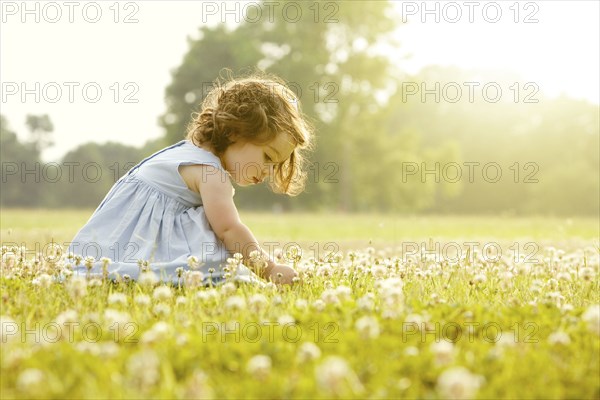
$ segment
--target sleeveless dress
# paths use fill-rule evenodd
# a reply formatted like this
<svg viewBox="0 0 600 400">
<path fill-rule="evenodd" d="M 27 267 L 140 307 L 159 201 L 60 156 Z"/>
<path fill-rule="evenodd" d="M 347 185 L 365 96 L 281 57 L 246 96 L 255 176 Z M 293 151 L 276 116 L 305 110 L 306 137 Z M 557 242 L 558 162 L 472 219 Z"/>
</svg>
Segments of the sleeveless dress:
<svg viewBox="0 0 600 400">
<path fill-rule="evenodd" d="M 126 275 L 136 280 L 140 273 L 140 260 L 148 261 L 150 269 L 156 273 L 163 282 L 180 283 L 177 271 L 179 267 L 189 271 L 188 257 L 195 256 L 200 263 L 193 268 L 203 273 L 205 285 L 223 283 L 228 252 L 211 228 L 205 215 L 201 196 L 188 188 L 178 170 L 179 165 L 205 164 L 224 170 L 218 157 L 185 139 L 157 152 L 141 161 L 117 181 L 87 222 L 79 231 L 70 244 L 68 252 L 85 257 L 92 256 L 96 260 L 90 270 L 83 264 L 73 266 L 74 273 L 88 275 L 102 275 L 102 256 L 111 259 L 108 269 L 110 279 Z M 259 277 L 242 264 L 234 273 L 233 281 L 263 284 Z"/>
</svg>

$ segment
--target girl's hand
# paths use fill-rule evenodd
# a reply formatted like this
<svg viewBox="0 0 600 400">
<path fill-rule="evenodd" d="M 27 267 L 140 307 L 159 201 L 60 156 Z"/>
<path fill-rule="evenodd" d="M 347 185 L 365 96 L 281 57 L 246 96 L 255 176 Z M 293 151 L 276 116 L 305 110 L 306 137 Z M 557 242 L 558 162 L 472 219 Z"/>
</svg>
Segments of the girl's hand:
<svg viewBox="0 0 600 400">
<path fill-rule="evenodd" d="M 286 284 L 290 285 L 294 283 L 293 278 L 298 277 L 298 273 L 290 267 L 284 265 L 276 264 L 269 269 L 265 272 L 265 279 L 274 283 L 279 284 Z"/>
</svg>

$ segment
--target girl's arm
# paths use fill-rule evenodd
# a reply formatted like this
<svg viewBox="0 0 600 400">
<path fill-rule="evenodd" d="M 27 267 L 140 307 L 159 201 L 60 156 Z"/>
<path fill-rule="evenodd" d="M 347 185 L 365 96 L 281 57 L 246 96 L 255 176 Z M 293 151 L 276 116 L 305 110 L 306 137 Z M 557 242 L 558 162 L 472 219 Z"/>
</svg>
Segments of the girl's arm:
<svg viewBox="0 0 600 400">
<path fill-rule="evenodd" d="M 273 272 L 277 271 L 283 274 L 280 280 L 283 283 L 290 283 L 297 274 L 291 268 L 279 265 L 273 262 L 268 255 L 261 247 L 249 228 L 241 221 L 233 200 L 233 188 L 228 176 L 222 171 L 216 169 L 212 166 L 198 165 L 199 170 L 196 183 L 201 195 L 206 216 L 213 230 L 219 239 L 223 241 L 229 253 L 241 253 L 247 266 L 264 279 L 271 277 Z M 261 263 L 251 262 L 250 254 L 256 250 L 262 255 L 261 259 L 266 261 L 266 268 L 260 268 Z"/>
</svg>

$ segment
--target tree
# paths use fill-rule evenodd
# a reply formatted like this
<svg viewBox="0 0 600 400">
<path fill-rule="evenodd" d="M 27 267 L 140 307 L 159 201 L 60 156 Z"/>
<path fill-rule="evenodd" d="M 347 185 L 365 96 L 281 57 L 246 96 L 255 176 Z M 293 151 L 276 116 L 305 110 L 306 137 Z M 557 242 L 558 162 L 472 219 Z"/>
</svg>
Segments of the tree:
<svg viewBox="0 0 600 400">
<path fill-rule="evenodd" d="M 29 113 L 26 117 L 26 124 L 30 131 L 30 140 L 36 151 L 40 154 L 45 149 L 54 145 L 53 139 L 51 137 L 51 133 L 53 132 L 54 128 L 49 116 L 47 114 L 41 115 L 30 115 Z"/>
</svg>

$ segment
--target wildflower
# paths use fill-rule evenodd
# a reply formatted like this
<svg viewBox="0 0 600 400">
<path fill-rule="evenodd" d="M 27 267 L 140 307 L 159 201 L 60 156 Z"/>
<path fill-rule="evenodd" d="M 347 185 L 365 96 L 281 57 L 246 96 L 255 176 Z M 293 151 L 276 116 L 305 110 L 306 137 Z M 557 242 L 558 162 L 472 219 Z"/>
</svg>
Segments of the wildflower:
<svg viewBox="0 0 600 400">
<path fill-rule="evenodd" d="M 548 340 L 549 343 L 553 345 L 569 345 L 571 342 L 569 335 L 566 333 L 561 331 L 557 331 L 549 335 Z"/>
<path fill-rule="evenodd" d="M 325 304 L 338 304 L 339 302 L 338 295 L 337 297 L 337 292 L 333 289 L 327 289 L 321 294 L 321 298 Z"/>
<path fill-rule="evenodd" d="M 216 289 L 212 288 L 210 289 L 198 291 L 196 294 L 196 297 L 201 300 L 206 301 L 213 299 L 217 299 L 219 297 L 219 293 Z"/>
<path fill-rule="evenodd" d="M 146 306 L 150 304 L 151 302 L 151 298 L 147 295 L 143 294 L 139 294 L 135 296 L 134 301 L 138 306 Z"/>
<path fill-rule="evenodd" d="M 294 324 L 296 322 L 294 317 L 293 317 L 289 315 L 285 314 L 280 316 L 279 316 L 277 321 L 279 325 L 283 325 L 282 326 Z"/>
<path fill-rule="evenodd" d="M 84 264 L 87 270 L 90 271 L 93 267 L 94 261 L 95 263 L 95 258 L 91 256 L 87 256 L 84 260 Z"/>
<path fill-rule="evenodd" d="M 369 316 L 364 316 L 356 321 L 355 326 L 358 332 L 362 339 L 374 339 L 379 337 L 380 331 L 379 324 L 376 318 Z"/>
<path fill-rule="evenodd" d="M 249 299 L 249 309 L 255 313 L 257 313 L 264 309 L 268 304 L 267 298 L 262 294 L 253 294 Z"/>
<path fill-rule="evenodd" d="M 454 357 L 454 345 L 448 341 L 442 340 L 443 341 L 433 343 L 430 347 L 431 352 L 433 353 L 436 364 L 443 365 L 451 363 Z"/>
<path fill-rule="evenodd" d="M 586 323 L 589 330 L 599 335 L 600 335 L 600 304 L 595 304 L 597 305 L 592 305 L 588 307 L 586 311 L 582 314 L 581 319 Z"/>
<path fill-rule="evenodd" d="M 328 390 L 334 393 L 340 393 L 344 383 L 350 383 L 352 390 L 356 393 L 360 393 L 363 389 L 355 374 L 347 363 L 342 357 L 336 356 L 328 356 L 322 363 L 315 368 L 315 375 L 317 383 L 322 389 Z"/>
<path fill-rule="evenodd" d="M 308 307 L 308 303 L 307 300 L 303 299 L 297 299 L 295 303 L 296 308 L 303 310 L 307 308 Z"/>
<path fill-rule="evenodd" d="M 143 287 L 149 287 L 153 286 L 158 283 L 158 279 L 157 275 L 153 272 L 151 271 L 141 272 L 138 278 L 138 283 Z"/>
<path fill-rule="evenodd" d="M 403 281 L 399 278 L 389 278 L 384 280 L 378 281 L 376 282 L 376 286 L 382 298 L 386 303 L 390 304 L 394 304 L 403 302 L 404 297 L 403 292 Z"/>
<path fill-rule="evenodd" d="M 212 388 L 207 381 L 207 375 L 203 371 L 197 370 L 192 373 L 192 375 L 186 385 L 184 394 L 183 398 L 190 399 L 209 399 L 214 398 L 214 392 Z"/>
<path fill-rule="evenodd" d="M 228 283 L 224 283 L 221 287 L 221 291 L 226 295 L 227 295 L 231 294 L 235 292 L 237 288 L 235 284 L 231 282 L 226 282 Z"/>
<path fill-rule="evenodd" d="M 225 305 L 226 308 L 232 310 L 242 310 L 246 308 L 246 303 L 245 299 L 241 296 L 231 296 L 226 300 Z"/>
<path fill-rule="evenodd" d="M 478 284 L 485 283 L 487 279 L 486 275 L 482 273 L 479 273 L 474 276 L 472 280 L 474 284 Z"/>
<path fill-rule="evenodd" d="M 297 354 L 297 359 L 299 363 L 303 363 L 309 361 L 317 359 L 321 356 L 321 351 L 319 347 L 315 343 L 311 342 L 304 342 L 299 348 Z"/>
<path fill-rule="evenodd" d="M 60 325 L 70 324 L 78 322 L 78 315 L 76 311 L 74 310 L 69 309 L 62 312 L 55 318 L 55 322 Z"/>
<path fill-rule="evenodd" d="M 419 355 L 419 350 L 417 347 L 413 346 L 408 346 L 404 351 L 404 355 L 409 356 L 413 356 L 415 357 Z"/>
<path fill-rule="evenodd" d="M 108 296 L 108 300 L 107 300 L 109 305 L 119 305 L 126 306 L 127 304 L 127 298 L 125 294 L 121 293 L 112 293 Z"/>
<path fill-rule="evenodd" d="M 374 295 L 371 293 L 367 293 L 367 294 L 358 299 L 357 304 L 358 309 L 364 311 L 369 311 L 373 309 L 374 305 Z"/>
<path fill-rule="evenodd" d="M 43 372 L 41 370 L 33 368 L 29 368 L 22 371 L 18 376 L 16 384 L 18 389 L 24 392 L 28 392 L 37 389 L 43 382 L 45 377 Z"/>
<path fill-rule="evenodd" d="M 100 279 L 96 278 L 92 278 L 93 279 L 89 279 L 87 282 L 88 287 L 99 287 L 102 285 L 102 281 Z"/>
<path fill-rule="evenodd" d="M 594 269 L 589 267 L 583 267 L 579 272 L 579 277 L 584 280 L 587 281 L 592 280 L 595 274 L 595 273 Z"/>
<path fill-rule="evenodd" d="M 198 268 L 199 266 L 199 261 L 197 257 L 193 256 L 189 256 L 187 259 L 187 266 L 191 269 L 193 270 Z"/>
<path fill-rule="evenodd" d="M 159 368 L 160 366 L 160 360 L 154 351 L 146 349 L 132 355 L 127 362 L 126 368 L 129 376 L 133 384 L 138 388 L 146 391 L 147 390 L 158 383 L 160 376 Z"/>
<path fill-rule="evenodd" d="M 445 371 L 438 377 L 437 384 L 437 390 L 442 398 L 451 399 L 469 399 L 475 397 L 476 394 L 482 383 L 482 377 L 472 374 L 470 371 L 463 367 L 454 367 Z"/>
<path fill-rule="evenodd" d="M 71 296 L 75 299 L 81 298 L 86 295 L 87 291 L 87 282 L 85 278 L 78 276 L 74 276 L 67 282 L 67 290 Z"/>
<path fill-rule="evenodd" d="M 567 281 L 571 281 L 571 275 L 567 272 L 561 272 L 556 275 L 556 279 L 560 281 L 562 280 Z"/>
<path fill-rule="evenodd" d="M 159 286 L 154 289 L 153 294 L 153 298 L 156 300 L 160 301 L 167 300 L 171 298 L 173 294 L 171 288 L 167 286 Z"/>
<path fill-rule="evenodd" d="M 142 343 L 149 344 L 164 340 L 170 333 L 172 329 L 170 325 L 163 321 L 159 321 L 154 324 L 151 328 L 142 335 L 141 340 Z"/>
<path fill-rule="evenodd" d="M 352 290 L 349 286 L 341 285 L 335 288 L 335 292 L 338 298 L 342 301 L 346 301 L 350 299 L 352 294 Z"/>
<path fill-rule="evenodd" d="M 183 296 L 177 296 L 175 304 L 178 306 L 182 306 L 186 304 L 187 302 L 187 298 Z"/>
<path fill-rule="evenodd" d="M 154 306 L 153 310 L 156 315 L 160 317 L 165 317 L 169 315 L 171 311 L 171 309 L 169 305 L 164 303 L 159 303 Z"/>
<path fill-rule="evenodd" d="M 201 271 L 186 271 L 184 274 L 184 279 L 185 285 L 189 288 L 193 288 L 202 286 L 204 277 Z"/>
<path fill-rule="evenodd" d="M 247 372 L 252 375 L 256 378 L 262 380 L 268 377 L 271 371 L 272 363 L 271 358 L 266 355 L 254 355 L 248 362 L 246 368 Z"/>
<path fill-rule="evenodd" d="M 315 310 L 321 312 L 319 311 L 323 311 L 326 305 L 324 301 L 320 299 L 318 299 L 314 301 L 312 305 Z"/>
</svg>

